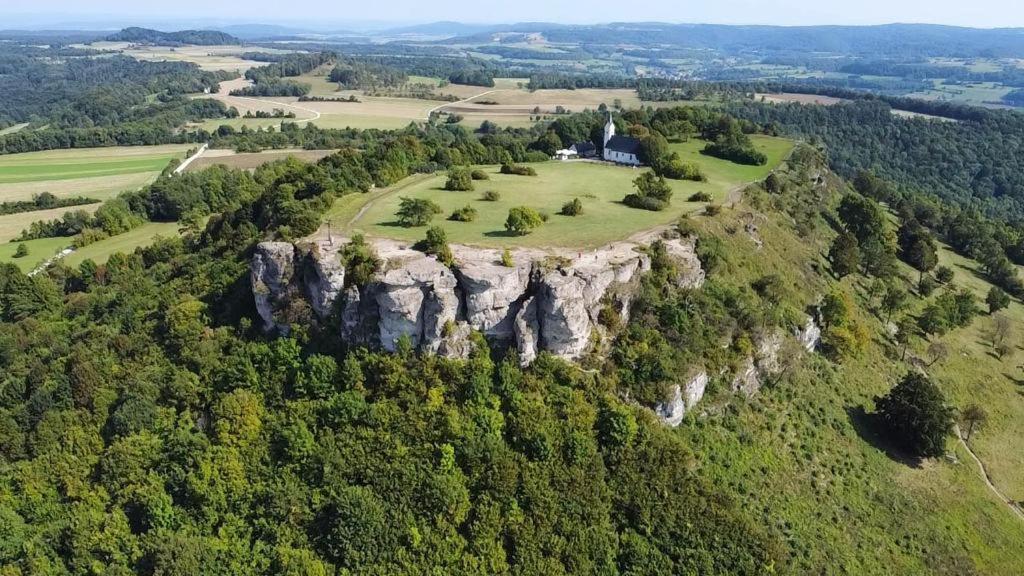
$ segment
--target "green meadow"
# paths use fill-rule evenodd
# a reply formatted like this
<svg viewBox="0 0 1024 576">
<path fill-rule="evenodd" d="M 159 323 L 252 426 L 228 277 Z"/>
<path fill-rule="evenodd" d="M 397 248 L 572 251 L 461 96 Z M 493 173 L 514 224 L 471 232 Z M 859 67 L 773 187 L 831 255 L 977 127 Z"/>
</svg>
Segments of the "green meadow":
<svg viewBox="0 0 1024 576">
<path fill-rule="evenodd" d="M 474 181 L 475 191 L 445 191 L 446 172 L 409 178 L 388 189 L 343 200 L 327 215 L 332 224 L 350 232 L 414 241 L 423 238 L 425 227 L 406 228 L 397 224 L 395 215 L 402 197 L 427 198 L 441 206 L 442 212 L 431 223 L 444 227 L 451 242 L 470 245 L 511 246 L 594 247 L 628 237 L 633 233 L 673 222 L 683 214 L 700 210 L 705 203 L 687 201 L 696 191 L 711 194 L 714 202 L 723 203 L 732 191 L 751 181 L 763 179 L 791 149 L 791 141 L 758 136 L 754 141 L 770 158 L 766 166 L 746 166 L 702 155 L 703 141 L 695 140 L 672 145 L 686 160 L 699 164 L 708 178 L 707 182 L 669 181 L 674 192 L 670 208 L 657 212 L 631 208 L 621 203 L 624 196 L 634 191 L 633 182 L 645 169 L 586 162 L 550 162 L 530 164 L 538 172 L 536 177 L 500 174 L 498 165 L 478 167 L 488 174 L 489 180 Z M 547 222 L 526 236 L 509 236 L 503 227 L 509 210 L 517 206 L 528 206 L 550 216 Z M 473 223 L 447 220 L 452 212 L 467 205 L 477 209 L 478 217 Z M 583 214 L 573 217 L 559 215 L 560 207 L 577 198 L 583 203 Z M 499 201 L 483 201 L 482 196 L 485 191 L 496 191 L 500 196 Z"/>
</svg>

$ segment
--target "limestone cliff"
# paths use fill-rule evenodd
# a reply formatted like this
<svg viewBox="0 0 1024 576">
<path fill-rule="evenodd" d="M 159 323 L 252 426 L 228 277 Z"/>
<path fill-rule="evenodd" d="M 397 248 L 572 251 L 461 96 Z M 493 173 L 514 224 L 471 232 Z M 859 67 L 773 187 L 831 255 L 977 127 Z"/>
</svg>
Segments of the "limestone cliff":
<svg viewBox="0 0 1024 576">
<path fill-rule="evenodd" d="M 454 269 L 400 242 L 375 239 L 373 247 L 384 263 L 371 282 L 361 287 L 345 286 L 345 272 L 337 255 L 344 241 L 296 245 L 278 242 L 259 243 L 252 258 L 251 279 L 256 308 L 266 331 L 287 332 L 289 320 L 281 314 L 299 301 L 305 301 L 321 322 L 336 314 L 342 339 L 348 343 L 369 345 L 392 351 L 403 336 L 417 349 L 450 357 L 462 357 L 470 353 L 469 334 L 476 330 L 489 339 L 516 346 L 524 364 L 531 362 L 542 350 L 572 361 L 589 352 L 595 331 L 601 330 L 598 320 L 601 309 L 609 304 L 625 315 L 639 275 L 650 269 L 650 260 L 644 249 L 656 236 L 635 242 L 620 242 L 589 252 L 522 250 L 515 252 L 512 266 L 501 265 L 498 251 L 452 246 L 457 261 Z M 678 264 L 680 286 L 699 287 L 705 278 L 690 238 L 664 239 L 666 251 Z"/>
</svg>

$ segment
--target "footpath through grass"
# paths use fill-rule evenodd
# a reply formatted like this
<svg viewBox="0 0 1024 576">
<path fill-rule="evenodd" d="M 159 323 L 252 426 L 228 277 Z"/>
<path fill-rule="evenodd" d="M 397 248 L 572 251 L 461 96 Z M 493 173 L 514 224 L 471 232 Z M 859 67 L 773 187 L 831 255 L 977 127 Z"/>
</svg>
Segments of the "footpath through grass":
<svg viewBox="0 0 1024 576">
<path fill-rule="evenodd" d="M 490 180 L 476 181 L 474 192 L 456 192 L 443 190 L 447 173 L 409 178 L 384 191 L 363 199 L 365 205 L 348 215 L 357 219 L 347 231 L 411 241 L 421 240 L 426 230 L 422 227 L 406 228 L 398 224 L 396 214 L 402 197 L 427 198 L 440 205 L 443 211 L 431 223 L 445 227 L 450 242 L 469 245 L 589 248 L 626 238 L 634 233 L 673 222 L 681 215 L 701 209 L 705 203 L 687 201 L 696 192 L 710 193 L 714 202 L 722 202 L 730 191 L 748 182 L 763 179 L 791 149 L 792 143 L 784 139 L 757 137 L 755 143 L 770 156 L 767 166 L 746 166 L 698 154 L 704 143 L 698 140 L 672 145 L 690 161 L 699 164 L 708 176 L 708 182 L 669 181 L 675 194 L 668 209 L 658 212 L 630 208 L 622 203 L 623 196 L 634 191 L 632 182 L 647 168 L 634 168 L 587 162 L 551 162 L 530 164 L 538 173 L 535 177 L 500 174 L 498 166 L 482 166 Z M 511 236 L 503 228 L 509 209 L 516 206 L 528 206 L 549 215 L 549 221 L 527 236 Z M 452 212 L 467 205 L 477 209 L 478 215 L 474 222 L 458 222 L 447 220 Z M 577 198 L 583 203 L 583 214 L 575 217 L 559 215 L 561 206 Z M 343 208 L 334 208 L 328 218 L 337 226 L 346 226 L 350 219 L 337 217 Z M 482 196 L 485 191 L 496 191 L 500 196 L 499 201 L 483 201 Z M 353 201 L 340 200 L 344 207 L 359 203 L 358 197 Z"/>
</svg>

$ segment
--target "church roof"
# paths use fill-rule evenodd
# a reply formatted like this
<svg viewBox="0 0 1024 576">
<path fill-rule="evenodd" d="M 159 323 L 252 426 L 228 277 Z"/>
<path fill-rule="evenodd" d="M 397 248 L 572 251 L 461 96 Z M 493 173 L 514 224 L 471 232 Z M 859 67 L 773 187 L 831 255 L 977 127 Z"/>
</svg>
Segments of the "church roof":
<svg viewBox="0 0 1024 576">
<path fill-rule="evenodd" d="M 584 154 L 593 152 L 596 150 L 596 146 L 591 142 L 582 141 L 574 143 L 572 147 L 579 154 Z"/>
<path fill-rule="evenodd" d="M 616 135 L 611 137 L 605 145 L 605 149 L 626 154 L 631 154 L 638 155 L 640 147 L 640 140 L 635 138 L 620 135 Z"/>
</svg>

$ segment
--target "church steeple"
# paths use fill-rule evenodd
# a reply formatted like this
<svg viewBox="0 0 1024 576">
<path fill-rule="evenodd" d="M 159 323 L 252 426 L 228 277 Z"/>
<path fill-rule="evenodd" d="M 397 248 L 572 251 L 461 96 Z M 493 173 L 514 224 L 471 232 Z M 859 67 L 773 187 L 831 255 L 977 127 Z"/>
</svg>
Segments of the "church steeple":
<svg viewBox="0 0 1024 576">
<path fill-rule="evenodd" d="M 608 141 L 615 135 L 615 126 L 612 117 L 611 113 L 609 111 L 608 115 L 608 119 L 604 129 L 604 135 L 603 144 L 607 145 Z"/>
</svg>

